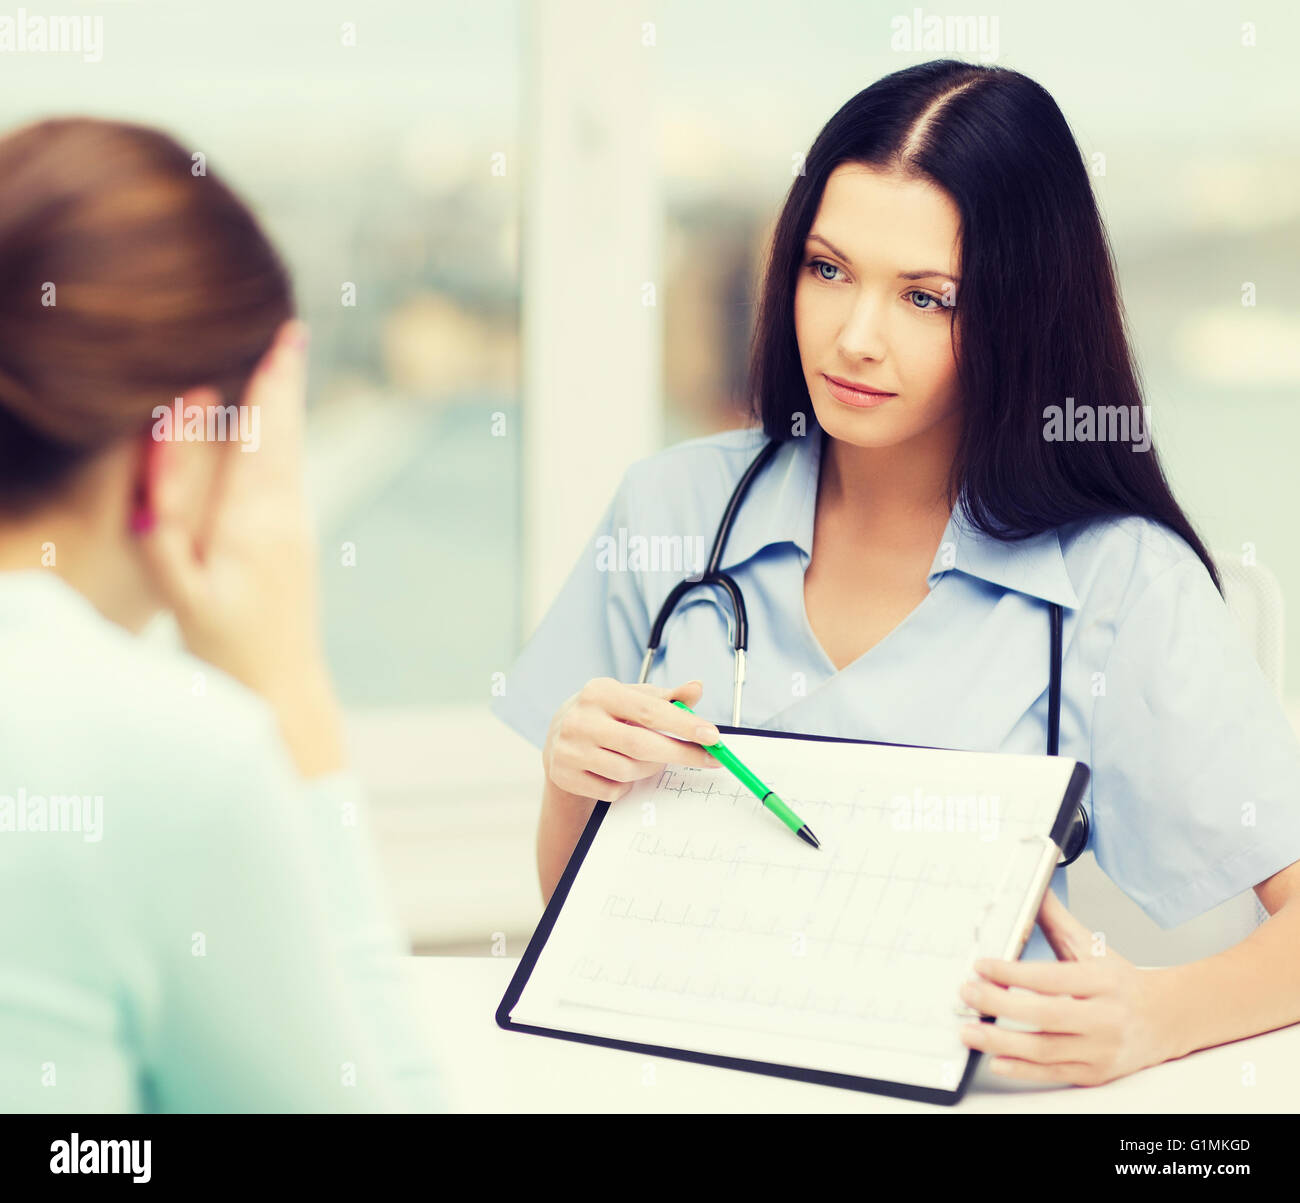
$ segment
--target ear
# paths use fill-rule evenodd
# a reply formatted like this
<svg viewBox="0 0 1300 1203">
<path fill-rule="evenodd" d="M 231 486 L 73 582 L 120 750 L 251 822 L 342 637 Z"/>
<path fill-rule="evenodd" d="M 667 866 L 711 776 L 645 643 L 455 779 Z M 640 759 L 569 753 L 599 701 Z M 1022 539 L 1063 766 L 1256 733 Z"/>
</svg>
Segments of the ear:
<svg viewBox="0 0 1300 1203">
<path fill-rule="evenodd" d="M 137 451 L 132 482 L 132 495 L 128 518 L 130 529 L 137 533 L 145 533 L 152 529 L 156 522 L 163 479 L 169 468 L 170 415 L 159 416 L 157 410 L 137 439 Z"/>
<path fill-rule="evenodd" d="M 196 497 L 195 461 L 210 459 L 212 449 L 201 443 L 188 443 L 185 437 L 185 414 L 193 406 L 207 407 L 220 402 L 220 396 L 215 389 L 204 387 L 189 390 L 170 405 L 157 407 L 138 439 L 129 521 L 132 532 L 148 532 L 164 513 L 192 528 L 201 505 Z M 198 493 L 206 495 L 208 480 L 197 486 Z"/>
</svg>

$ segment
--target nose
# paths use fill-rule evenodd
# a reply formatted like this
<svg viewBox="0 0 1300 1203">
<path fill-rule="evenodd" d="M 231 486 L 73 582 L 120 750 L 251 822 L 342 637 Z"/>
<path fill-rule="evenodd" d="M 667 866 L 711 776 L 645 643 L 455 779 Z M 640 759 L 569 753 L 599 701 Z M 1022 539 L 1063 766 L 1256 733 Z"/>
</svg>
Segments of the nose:
<svg viewBox="0 0 1300 1203">
<path fill-rule="evenodd" d="M 886 337 L 884 317 L 885 300 L 865 290 L 857 295 L 841 329 L 837 347 L 846 360 L 883 359 L 886 348 Z"/>
</svg>

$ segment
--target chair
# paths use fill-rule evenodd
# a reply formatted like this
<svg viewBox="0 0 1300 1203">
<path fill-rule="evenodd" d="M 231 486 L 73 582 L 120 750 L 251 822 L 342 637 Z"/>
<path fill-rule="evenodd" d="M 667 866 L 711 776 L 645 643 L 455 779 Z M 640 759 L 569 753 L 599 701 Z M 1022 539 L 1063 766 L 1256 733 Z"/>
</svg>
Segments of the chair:
<svg viewBox="0 0 1300 1203">
<path fill-rule="evenodd" d="M 1177 928 L 1164 930 L 1110 880 L 1088 850 L 1067 871 L 1070 910 L 1092 930 L 1111 933 L 1118 951 L 1138 965 L 1155 966 L 1178 964 L 1212 955 L 1244 939 L 1268 914 L 1251 888 Z M 1224 548 L 1210 551 L 1224 586 L 1225 601 L 1243 631 L 1264 674 L 1281 700 L 1283 689 L 1284 612 L 1281 589 L 1277 578 L 1265 565 L 1244 565 L 1238 552 Z"/>
</svg>

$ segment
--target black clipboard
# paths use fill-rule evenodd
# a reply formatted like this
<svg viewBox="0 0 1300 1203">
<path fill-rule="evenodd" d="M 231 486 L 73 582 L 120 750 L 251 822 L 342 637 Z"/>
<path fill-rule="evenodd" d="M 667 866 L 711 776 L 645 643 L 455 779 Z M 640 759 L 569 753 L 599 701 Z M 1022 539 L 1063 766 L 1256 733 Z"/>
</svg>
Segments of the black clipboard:
<svg viewBox="0 0 1300 1203">
<path fill-rule="evenodd" d="M 563 907 L 578 872 L 611 803 L 598 800 L 495 1014 L 495 1021 L 502 1029 L 772 1076 L 952 1107 L 961 1100 L 974 1076 L 981 1050 L 969 1050 L 963 1074 L 951 1091 L 816 1069 L 648 1044 L 519 1023 L 509 1014 L 517 1003 Z M 1091 770 L 1077 761 L 1049 836 L 1059 849 L 1064 844 L 1074 812 L 1085 791 Z M 939 747 L 778 731 L 714 724 L 720 733 L 825 742 L 920 748 L 939 751 L 953 751 Z M 1050 882 L 1053 870 L 1033 908 L 1035 916 Z M 1024 941 L 1014 958 L 1023 954 Z"/>
</svg>

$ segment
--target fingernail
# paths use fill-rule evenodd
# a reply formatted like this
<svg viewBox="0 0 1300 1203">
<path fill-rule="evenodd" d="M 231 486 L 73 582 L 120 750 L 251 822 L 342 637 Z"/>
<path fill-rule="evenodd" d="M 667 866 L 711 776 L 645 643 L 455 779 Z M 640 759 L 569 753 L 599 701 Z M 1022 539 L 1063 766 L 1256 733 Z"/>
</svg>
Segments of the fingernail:
<svg viewBox="0 0 1300 1203">
<path fill-rule="evenodd" d="M 717 729 L 711 726 L 705 726 L 697 728 L 695 737 L 697 741 L 709 745 L 720 742 L 720 734 Z"/>
</svg>

